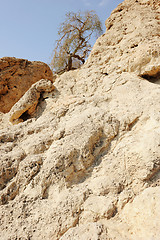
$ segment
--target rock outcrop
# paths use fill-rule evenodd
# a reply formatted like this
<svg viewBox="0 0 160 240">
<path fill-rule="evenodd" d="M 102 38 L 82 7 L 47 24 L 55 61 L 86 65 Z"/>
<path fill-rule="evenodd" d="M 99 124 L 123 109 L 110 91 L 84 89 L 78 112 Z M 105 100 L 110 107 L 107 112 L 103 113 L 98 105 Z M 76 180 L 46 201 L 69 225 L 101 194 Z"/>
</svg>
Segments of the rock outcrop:
<svg viewBox="0 0 160 240">
<path fill-rule="evenodd" d="M 111 15 L 106 21 L 106 33 L 100 37 L 95 45 L 89 58 L 86 67 L 90 66 L 91 64 L 94 69 L 98 65 L 100 70 L 105 74 L 110 74 L 113 72 L 121 73 L 122 72 L 133 72 L 142 77 L 156 81 L 156 78 L 160 76 L 160 44 L 159 40 L 160 26 L 160 4 L 158 1 L 146 0 L 137 0 L 137 2 L 134 0 L 126 0 L 121 4 L 113 11 Z"/>
<path fill-rule="evenodd" d="M 80 239 L 105 240 L 159 240 L 160 232 L 160 113 L 160 79 L 159 62 L 160 44 L 159 28 L 160 24 L 159 15 L 159 0 L 126 0 L 117 7 L 106 22 L 107 31 L 97 41 L 87 61 L 80 69 L 68 72 L 56 77 L 54 84 L 55 89 L 50 81 L 42 80 L 31 87 L 28 91 L 13 107 L 9 114 L 1 114 L 0 145 L 0 205 L 0 240 L 14 240 L 18 239 L 31 240 L 76 240 Z M 49 84 L 48 93 L 43 93 L 41 98 L 37 87 L 40 83 Z M 34 114 L 29 110 L 34 108 L 38 98 L 39 104 Z M 30 98 L 33 88 L 36 92 L 36 98 Z M 18 121 L 16 125 L 9 124 L 9 119 Z M 25 99 L 31 100 L 31 105 L 24 107 L 27 101 Z M 152 51 L 156 45 L 156 53 Z M 24 119 L 23 113 L 28 111 Z M 19 108 L 21 113 L 17 114 Z M 19 121 L 21 117 L 23 122 Z"/>
<path fill-rule="evenodd" d="M 27 60 L 23 59 L 19 59 L 11 57 L 5 57 L 0 59 L 0 112 L 6 113 L 10 111 L 11 107 L 20 99 L 31 86 L 31 85 L 35 83 L 41 79 L 47 79 L 53 81 L 53 74 L 47 64 L 40 62 L 37 61 L 31 62 Z"/>
<path fill-rule="evenodd" d="M 31 87 L 23 96 L 11 109 L 9 113 L 10 116 L 9 121 L 14 124 L 21 122 L 23 122 L 23 120 L 27 119 L 32 116 L 35 112 L 36 108 L 40 98 L 41 94 L 45 92 L 49 92 L 53 91 L 55 87 L 54 86 L 50 80 L 41 79 L 41 80 L 32 85 Z"/>
</svg>

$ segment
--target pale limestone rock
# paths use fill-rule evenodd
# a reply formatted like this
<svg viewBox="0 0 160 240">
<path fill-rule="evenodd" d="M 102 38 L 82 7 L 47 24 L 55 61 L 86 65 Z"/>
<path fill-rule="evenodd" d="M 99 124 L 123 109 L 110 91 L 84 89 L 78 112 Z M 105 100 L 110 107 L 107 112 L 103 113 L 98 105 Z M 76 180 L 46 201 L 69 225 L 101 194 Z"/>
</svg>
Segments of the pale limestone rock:
<svg viewBox="0 0 160 240">
<path fill-rule="evenodd" d="M 45 92 L 49 92 L 53 91 L 54 87 L 51 81 L 50 80 L 42 79 L 41 80 L 31 86 L 31 87 L 24 95 L 11 109 L 9 113 L 9 120 L 12 124 L 16 124 L 20 122 L 23 122 L 23 119 L 22 114 L 32 115 L 35 111 L 40 97 L 41 93 Z"/>
<path fill-rule="evenodd" d="M 55 78 L 55 89 L 49 93 L 44 93 L 34 114 L 25 117 L 24 121 L 16 125 L 7 125 L 8 114 L 0 114 L 0 197 L 0 217 L 1 221 L 0 228 L 0 239 L 49 240 L 67 239 L 126 240 L 138 240 L 142 239 L 153 240 L 158 240 L 160 234 L 159 217 L 160 157 L 160 97 L 159 58 L 156 54 L 150 57 L 145 54 L 145 46 L 151 50 L 159 41 L 159 1 L 141 0 L 126 0 L 114 10 L 106 23 L 108 29 L 106 33 L 98 39 L 88 60 L 79 70 L 67 72 Z M 21 108 L 23 97 L 16 104 Z M 39 86 L 37 94 L 44 89 Z M 129 65 L 128 61 L 137 59 Z"/>
<path fill-rule="evenodd" d="M 79 226 L 80 227 L 75 227 L 68 230 L 66 234 L 65 234 L 59 239 L 62 240 L 79 240 L 83 239 L 86 240 L 88 239 L 97 240 L 101 238 L 102 239 L 106 239 L 101 237 L 104 233 L 104 229 L 102 224 L 94 223 L 87 223 L 87 224 Z"/>
<path fill-rule="evenodd" d="M 83 213 L 81 214 L 80 221 L 81 224 L 87 223 L 88 221 L 91 222 L 98 221 L 98 219 L 104 218 L 109 219 L 115 215 L 116 211 L 116 198 L 112 196 L 111 197 L 107 196 L 108 197 L 102 196 L 92 196 L 92 195 L 84 202 L 83 209 Z"/>
<path fill-rule="evenodd" d="M 155 239 L 153 240 L 158 240 L 160 235 L 160 187 L 158 186 L 159 187 L 149 188 L 145 189 L 144 191 L 134 198 L 133 202 L 127 204 L 120 215 L 121 217 L 129 226 L 131 238 L 129 239 L 135 239 L 140 240 L 144 239 L 148 240 Z"/>
<path fill-rule="evenodd" d="M 106 33 L 99 38 L 94 46 L 92 51 L 87 62 L 86 67 L 91 66 L 95 68 L 105 74 L 109 74 L 113 72 L 134 72 L 139 75 L 145 76 L 147 78 L 151 78 L 154 82 L 156 79 L 156 77 L 160 75 L 160 43 L 159 34 L 160 30 L 159 5 L 158 1 L 147 0 L 141 1 L 143 0 L 125 0 L 113 11 L 111 15 L 106 21 Z"/>
</svg>

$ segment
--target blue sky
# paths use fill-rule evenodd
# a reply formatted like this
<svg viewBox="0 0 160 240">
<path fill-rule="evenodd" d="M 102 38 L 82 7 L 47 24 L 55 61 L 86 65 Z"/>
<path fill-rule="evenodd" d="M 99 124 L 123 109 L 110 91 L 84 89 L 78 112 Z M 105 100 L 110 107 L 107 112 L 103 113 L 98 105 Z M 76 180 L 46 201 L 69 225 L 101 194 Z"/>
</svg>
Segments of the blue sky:
<svg viewBox="0 0 160 240">
<path fill-rule="evenodd" d="M 1 32 L 0 41 L 0 58 L 7 56 L 22 58 L 27 59 L 31 61 L 41 61 L 45 62 L 49 64 L 51 60 L 51 55 L 55 45 L 55 42 L 58 38 L 57 33 L 59 25 L 64 21 L 65 15 L 68 11 L 73 11 L 73 12 L 89 10 L 95 10 L 97 14 L 102 22 L 103 27 L 105 32 L 105 21 L 109 16 L 111 12 L 122 0 L 0 0 L 0 34 Z"/>
</svg>

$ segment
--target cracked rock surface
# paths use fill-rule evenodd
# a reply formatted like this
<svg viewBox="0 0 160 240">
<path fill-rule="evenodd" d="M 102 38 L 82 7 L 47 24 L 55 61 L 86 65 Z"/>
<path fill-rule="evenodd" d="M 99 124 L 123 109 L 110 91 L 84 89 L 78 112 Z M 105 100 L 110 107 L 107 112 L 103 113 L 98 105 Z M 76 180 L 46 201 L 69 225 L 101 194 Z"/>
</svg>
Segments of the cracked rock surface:
<svg viewBox="0 0 160 240">
<path fill-rule="evenodd" d="M 43 80 L 34 84 L 14 106 L 10 113 L 0 114 L 0 227 L 0 240 L 78 240 L 82 239 L 87 240 L 159 240 L 160 232 L 160 140 L 160 103 L 159 66 L 159 55 L 153 55 L 144 62 L 140 60 L 139 65 L 132 65 L 129 70 L 128 59 L 140 57 L 139 53 L 144 51 L 145 40 L 152 50 L 155 42 L 159 44 L 159 18 L 159 1 L 139 0 L 126 0 L 115 9 L 106 23 L 107 30 L 105 34 L 98 39 L 87 62 L 78 70 L 70 71 L 56 77 L 54 85 L 49 81 Z M 34 89 L 36 89 L 36 93 L 42 92 L 38 98 L 38 103 L 31 115 L 23 117 L 23 122 L 19 121 L 15 126 L 8 122 L 12 113 L 17 113 L 17 109 L 22 109 L 30 112 L 30 107 L 24 108 L 25 96 Z M 110 36 L 118 34 L 117 30 L 122 38 L 121 42 Z M 134 19 L 135 15 L 139 20 L 137 28 Z M 49 84 L 48 90 L 43 92 L 45 84 Z M 30 97 L 31 105 L 34 105 L 34 98 Z M 133 48 L 130 41 L 138 45 Z M 153 22 L 149 21 L 154 15 Z M 125 25 L 128 30 L 123 31 Z M 151 22 L 150 28 L 146 26 Z M 153 29 L 153 35 L 149 34 Z M 22 114 L 15 119 L 21 118 Z M 156 69 L 153 74 L 152 69 Z"/>
</svg>

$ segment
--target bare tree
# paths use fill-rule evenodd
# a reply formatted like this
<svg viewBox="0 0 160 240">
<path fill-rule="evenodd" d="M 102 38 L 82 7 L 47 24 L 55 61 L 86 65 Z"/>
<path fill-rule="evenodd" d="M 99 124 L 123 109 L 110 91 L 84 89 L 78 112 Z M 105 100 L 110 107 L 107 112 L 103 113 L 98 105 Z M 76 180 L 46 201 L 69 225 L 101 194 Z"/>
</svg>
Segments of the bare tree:
<svg viewBox="0 0 160 240">
<path fill-rule="evenodd" d="M 102 28 L 101 23 L 97 15 L 94 11 L 87 11 L 83 13 L 80 12 L 76 13 L 71 12 L 67 13 L 65 21 L 61 24 L 59 29 L 58 34 L 60 38 L 56 42 L 56 46 L 53 52 L 53 57 L 51 63 L 51 67 L 54 72 L 58 72 L 67 71 L 80 67 L 85 61 L 89 54 L 91 50 L 91 46 L 90 42 L 92 37 L 96 37 L 96 38 L 102 34 Z"/>
</svg>

